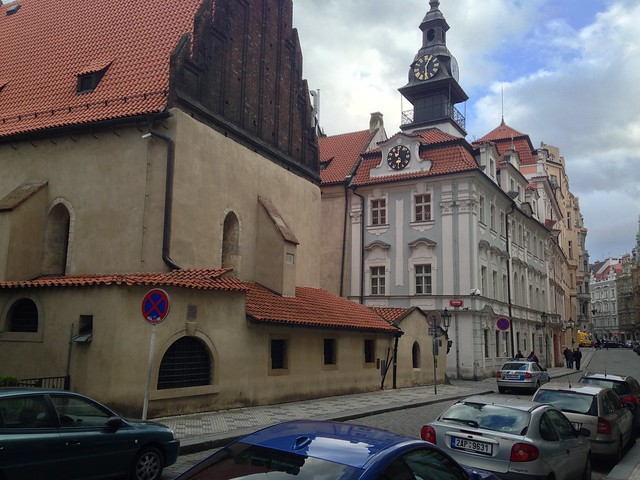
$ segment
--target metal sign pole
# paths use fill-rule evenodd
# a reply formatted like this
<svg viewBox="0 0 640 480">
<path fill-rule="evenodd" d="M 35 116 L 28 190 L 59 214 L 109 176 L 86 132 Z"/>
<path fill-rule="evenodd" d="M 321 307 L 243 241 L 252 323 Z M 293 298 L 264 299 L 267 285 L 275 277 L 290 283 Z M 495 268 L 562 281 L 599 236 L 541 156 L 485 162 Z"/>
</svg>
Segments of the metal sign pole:
<svg viewBox="0 0 640 480">
<path fill-rule="evenodd" d="M 154 324 L 152 327 L 152 331 L 151 336 L 148 362 L 147 375 L 147 380 L 144 398 L 142 420 L 146 420 L 147 418 L 148 402 L 150 389 L 152 366 L 153 357 L 155 346 L 155 341 L 157 325 Z"/>
</svg>

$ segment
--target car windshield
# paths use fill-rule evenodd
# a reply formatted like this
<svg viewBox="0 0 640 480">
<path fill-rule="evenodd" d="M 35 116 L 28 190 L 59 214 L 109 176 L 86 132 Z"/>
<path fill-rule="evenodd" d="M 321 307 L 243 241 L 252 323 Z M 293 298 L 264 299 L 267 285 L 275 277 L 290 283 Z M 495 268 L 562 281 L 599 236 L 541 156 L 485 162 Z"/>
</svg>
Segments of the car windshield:
<svg viewBox="0 0 640 480">
<path fill-rule="evenodd" d="M 510 363 L 506 363 L 502 366 L 501 370 L 527 370 L 528 363 L 510 362 Z"/>
<path fill-rule="evenodd" d="M 362 471 L 353 467 L 311 457 L 243 443 L 236 443 L 217 452 L 188 472 L 188 478 L 194 480 L 225 480 L 240 479 L 263 480 L 332 480 L 336 479 L 349 480 L 359 478 Z"/>
<path fill-rule="evenodd" d="M 619 395 L 625 395 L 629 393 L 630 389 L 628 385 L 624 382 L 610 380 L 606 379 L 596 378 L 586 378 L 582 378 L 579 383 L 585 383 L 612 389 Z"/>
<path fill-rule="evenodd" d="M 565 412 L 584 414 L 593 416 L 597 416 L 597 397 L 594 395 L 589 395 L 571 391 L 555 390 L 548 390 L 540 389 L 532 399 L 537 402 L 551 404 Z"/>
<path fill-rule="evenodd" d="M 524 434 L 529 424 L 530 416 L 527 412 L 504 406 L 474 402 L 461 402 L 453 405 L 442 414 L 441 420 L 467 424 L 467 426 L 496 431 L 519 435 Z"/>
</svg>

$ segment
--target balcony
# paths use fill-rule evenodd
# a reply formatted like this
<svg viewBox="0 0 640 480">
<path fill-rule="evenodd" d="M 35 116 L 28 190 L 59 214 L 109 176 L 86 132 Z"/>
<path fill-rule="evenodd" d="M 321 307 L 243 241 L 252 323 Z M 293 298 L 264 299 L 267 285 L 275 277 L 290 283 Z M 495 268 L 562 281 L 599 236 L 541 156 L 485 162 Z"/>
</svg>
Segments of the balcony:
<svg viewBox="0 0 640 480">
<path fill-rule="evenodd" d="M 417 109 L 409 110 L 402 112 L 401 126 L 408 125 L 414 122 L 416 117 L 421 120 L 417 121 L 430 121 L 451 118 L 461 129 L 466 130 L 466 120 L 464 116 L 455 106 L 449 103 L 443 103 L 438 105 L 433 105 L 421 107 Z"/>
</svg>

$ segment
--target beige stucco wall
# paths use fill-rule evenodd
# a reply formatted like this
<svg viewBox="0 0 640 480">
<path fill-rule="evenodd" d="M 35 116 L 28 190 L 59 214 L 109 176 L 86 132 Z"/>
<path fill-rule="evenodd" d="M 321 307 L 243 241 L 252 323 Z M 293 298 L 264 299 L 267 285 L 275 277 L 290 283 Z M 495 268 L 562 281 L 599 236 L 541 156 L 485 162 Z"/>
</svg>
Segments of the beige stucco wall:
<svg viewBox="0 0 640 480">
<path fill-rule="evenodd" d="M 322 288 L 336 295 L 340 295 L 341 274 L 343 255 L 343 240 L 345 209 L 345 194 L 343 186 L 322 187 L 322 199 L 321 230 L 322 238 L 321 253 L 322 259 L 320 284 Z M 350 289 L 349 281 L 350 275 L 350 248 L 346 248 L 344 280 L 342 296 L 348 296 Z M 348 216 L 347 227 L 348 235 L 350 232 L 351 218 Z M 351 246 L 348 236 L 346 245 Z"/>
<path fill-rule="evenodd" d="M 375 339 L 375 359 L 384 360 L 393 345 L 392 336 L 360 332 L 317 330 L 251 324 L 247 322 L 244 311 L 244 294 L 165 287 L 171 302 L 169 317 L 157 326 L 152 369 L 149 417 L 281 402 L 379 389 L 382 377 L 377 362 L 364 364 L 364 339 Z M 103 286 L 83 288 L 34 289 L 0 295 L 0 312 L 4 321 L 11 302 L 25 296 L 33 299 L 39 310 L 39 332 L 34 334 L 2 332 L 0 336 L 0 374 L 27 378 L 64 375 L 69 368 L 72 389 L 89 395 L 128 415 L 141 415 L 147 378 L 147 364 L 153 327 L 142 319 L 141 304 L 148 287 Z M 214 368 L 212 385 L 168 390 L 157 390 L 158 371 L 163 355 L 172 343 L 186 334 L 197 336 L 210 350 Z M 288 370 L 271 371 L 269 347 L 272 338 L 288 340 Z M 69 356 L 69 341 L 72 333 L 77 333 L 80 315 L 93 315 L 93 339 L 87 344 L 72 343 Z M 326 337 L 337 340 L 337 365 L 323 366 L 323 342 Z M 399 381 L 399 386 L 412 385 L 419 380 L 411 368 L 410 346 L 408 361 L 401 357 L 399 373 L 411 377 Z M 196 321 L 187 322 L 187 308 L 190 304 L 198 307 Z M 390 371 L 384 388 L 392 388 Z M 425 362 L 426 379 L 432 371 Z"/>
</svg>

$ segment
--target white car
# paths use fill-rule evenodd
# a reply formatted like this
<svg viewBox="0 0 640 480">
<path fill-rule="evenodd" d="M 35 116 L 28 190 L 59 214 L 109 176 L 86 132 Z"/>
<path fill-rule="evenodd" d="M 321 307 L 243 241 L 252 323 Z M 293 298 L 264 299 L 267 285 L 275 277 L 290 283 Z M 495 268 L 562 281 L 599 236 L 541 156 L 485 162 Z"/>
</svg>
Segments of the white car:
<svg viewBox="0 0 640 480">
<path fill-rule="evenodd" d="M 513 389 L 519 391 L 525 390 L 533 392 L 542 385 L 550 381 L 549 373 L 535 362 L 524 360 L 511 360 L 504 363 L 500 369 L 496 373 L 496 380 L 499 392 L 503 393 L 508 389 Z"/>
<path fill-rule="evenodd" d="M 556 383 L 543 385 L 533 396 L 533 401 L 550 404 L 560 409 L 574 425 L 580 426 L 590 431 L 589 437 L 593 454 L 608 457 L 611 461 L 616 462 L 621 459 L 625 448 L 636 440 L 633 425 L 633 415 L 628 407 L 623 404 L 617 394 L 611 389 L 594 385 L 580 384 L 572 386 Z"/>
<path fill-rule="evenodd" d="M 584 429 L 577 430 L 562 412 L 553 406 L 496 394 L 473 396 L 456 402 L 446 410 L 433 422 L 422 427 L 421 438 L 437 445 L 461 464 L 489 471 L 504 480 L 546 479 L 565 480 L 591 480 L 591 471 L 589 433 Z"/>
</svg>

